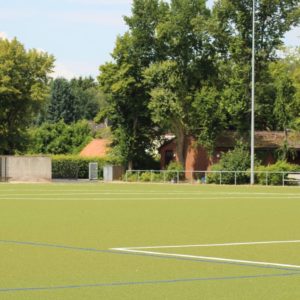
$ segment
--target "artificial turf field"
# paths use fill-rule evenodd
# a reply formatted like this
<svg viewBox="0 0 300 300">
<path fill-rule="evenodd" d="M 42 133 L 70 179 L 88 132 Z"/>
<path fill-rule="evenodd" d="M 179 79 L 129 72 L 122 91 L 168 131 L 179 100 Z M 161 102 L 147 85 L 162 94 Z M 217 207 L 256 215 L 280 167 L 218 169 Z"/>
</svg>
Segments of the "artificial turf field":
<svg viewBox="0 0 300 300">
<path fill-rule="evenodd" d="M 113 184 L 91 183 L 87 184 L 0 184 L 0 300 L 61 300 L 160 299 L 231 299 L 266 299 L 295 300 L 300 298 L 300 187 L 247 187 L 163 184 Z"/>
</svg>

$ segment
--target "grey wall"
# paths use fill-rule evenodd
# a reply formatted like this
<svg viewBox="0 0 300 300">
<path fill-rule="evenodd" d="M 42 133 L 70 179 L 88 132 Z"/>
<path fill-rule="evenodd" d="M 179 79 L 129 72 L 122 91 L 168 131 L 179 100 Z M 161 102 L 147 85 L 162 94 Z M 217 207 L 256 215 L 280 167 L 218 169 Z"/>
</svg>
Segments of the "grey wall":
<svg viewBox="0 0 300 300">
<path fill-rule="evenodd" d="M 52 177 L 52 173 L 51 158 L 49 157 L 37 157 L 15 156 L 2 156 L 0 158 L 2 161 L 2 176 L 5 176 L 8 181 L 33 182 L 43 182 L 50 181 Z"/>
</svg>

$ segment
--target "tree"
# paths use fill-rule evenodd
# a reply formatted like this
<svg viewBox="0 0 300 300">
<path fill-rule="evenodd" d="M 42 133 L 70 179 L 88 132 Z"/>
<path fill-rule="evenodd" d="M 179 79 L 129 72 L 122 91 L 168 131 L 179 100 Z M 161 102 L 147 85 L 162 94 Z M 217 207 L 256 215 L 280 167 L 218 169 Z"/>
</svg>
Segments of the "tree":
<svg viewBox="0 0 300 300">
<path fill-rule="evenodd" d="M 151 112 L 152 120 L 159 126 L 166 131 L 169 130 L 176 135 L 177 148 L 176 146 L 179 161 L 184 167 L 185 163 L 186 142 L 187 132 L 187 122 L 189 107 L 190 109 L 188 95 L 184 95 L 186 91 L 183 85 L 183 78 L 179 72 L 177 63 L 173 61 L 163 61 L 165 62 L 153 64 L 144 73 L 145 81 L 151 88 L 150 94 L 151 100 L 148 106 Z"/>
<path fill-rule="evenodd" d="M 198 143 L 205 147 L 209 155 L 213 153 L 216 139 L 219 134 L 223 131 L 226 126 L 226 117 L 225 108 L 222 104 L 221 94 L 219 90 L 214 86 L 202 86 L 201 90 L 196 93 L 195 98 L 192 105 L 192 131 L 194 135 L 198 138 Z"/>
<path fill-rule="evenodd" d="M 292 102 L 290 101 L 288 102 L 289 106 L 289 111 L 291 115 L 291 122 L 288 124 L 289 128 L 300 131 L 300 48 L 299 47 L 295 48 L 284 48 L 282 52 L 282 57 L 278 63 L 278 64 L 274 64 L 275 70 L 278 69 L 277 65 L 279 66 L 281 70 L 278 78 L 277 74 L 279 70 L 274 74 L 274 79 L 275 77 L 278 82 L 280 77 L 285 76 L 291 83 L 294 88 L 295 93 Z"/>
<path fill-rule="evenodd" d="M 77 120 L 75 100 L 70 84 L 66 79 L 62 78 L 58 78 L 52 81 L 51 87 L 50 100 L 47 115 L 47 120 L 53 123 L 59 122 L 61 120 L 68 124 L 69 124 Z"/>
<path fill-rule="evenodd" d="M 105 106 L 105 99 L 93 78 L 89 77 L 85 78 L 80 77 L 78 78 L 74 78 L 69 81 L 67 79 L 61 78 L 54 79 L 51 85 L 51 91 L 45 115 L 42 121 L 57 122 L 61 120 L 68 124 L 84 119 L 93 120 L 102 106 Z"/>
<path fill-rule="evenodd" d="M 49 90 L 47 86 L 49 80 L 48 75 L 53 70 L 54 57 L 46 53 L 33 50 L 26 51 L 23 45 L 14 38 L 12 41 L 0 39 L 0 153 L 5 154 L 13 154 L 20 151 L 24 151 L 26 148 L 27 129 L 31 124 L 45 100 L 48 94 Z"/>
<path fill-rule="evenodd" d="M 153 64 L 144 72 L 145 82 L 151 89 L 150 93 L 151 99 L 148 106 L 151 112 L 153 120 L 156 124 L 166 130 L 172 131 L 176 136 L 178 158 L 181 164 L 185 167 L 187 136 L 192 133 L 197 133 L 194 127 L 193 120 L 193 104 L 197 93 L 205 85 L 207 81 L 212 81 L 215 75 L 214 58 L 214 53 L 213 49 L 210 45 L 210 38 L 207 32 L 207 21 L 209 18 L 209 11 L 205 5 L 205 1 L 193 0 L 172 0 L 167 15 L 158 25 L 157 30 L 157 36 L 158 44 L 162 45 L 163 55 L 158 62 Z"/>
<path fill-rule="evenodd" d="M 84 78 L 80 77 L 71 79 L 70 84 L 73 96 L 75 97 L 75 109 L 76 119 L 78 120 L 82 119 L 93 120 L 99 111 L 103 109 L 106 105 L 106 100 L 103 94 L 99 89 L 97 82 L 91 77 Z"/>
<path fill-rule="evenodd" d="M 92 138 L 92 132 L 90 127 L 87 121 L 83 120 L 69 125 L 60 120 L 59 122 L 54 123 L 50 123 L 44 122 L 40 127 L 34 127 L 30 129 L 31 140 L 29 152 L 35 154 L 77 154 Z"/>
<path fill-rule="evenodd" d="M 98 78 L 102 91 L 106 94 L 109 107 L 106 112 L 111 124 L 112 130 L 114 137 L 114 150 L 130 168 L 139 164 L 147 154 L 152 145 L 152 141 L 155 135 L 156 128 L 151 119 L 150 113 L 148 109 L 149 97 L 148 91 L 143 83 L 143 71 L 153 62 L 159 57 L 159 47 L 155 40 L 157 24 L 164 15 L 167 5 L 157 0 L 134 0 L 132 8 L 132 16 L 124 18 L 129 29 L 125 34 L 117 39 L 115 48 L 112 55 L 114 62 L 105 64 L 99 68 L 101 73 Z"/>
<path fill-rule="evenodd" d="M 223 93 L 222 97 L 228 113 L 228 123 L 232 129 L 237 129 L 242 131 L 249 130 L 250 124 L 251 75 L 252 35 L 252 0 L 218 0 L 215 4 L 213 10 L 213 16 L 210 25 L 210 32 L 213 38 L 213 42 L 219 55 L 219 68 L 221 76 L 220 80 L 223 84 Z M 274 129 L 273 114 L 274 96 L 272 84 L 272 77 L 269 71 L 269 63 L 277 59 L 278 51 L 283 44 L 283 38 L 285 34 L 293 26 L 299 24 L 300 9 L 299 8 L 300 0 L 257 0 L 256 13 L 257 18 L 256 23 L 256 127 L 259 129 Z"/>
</svg>

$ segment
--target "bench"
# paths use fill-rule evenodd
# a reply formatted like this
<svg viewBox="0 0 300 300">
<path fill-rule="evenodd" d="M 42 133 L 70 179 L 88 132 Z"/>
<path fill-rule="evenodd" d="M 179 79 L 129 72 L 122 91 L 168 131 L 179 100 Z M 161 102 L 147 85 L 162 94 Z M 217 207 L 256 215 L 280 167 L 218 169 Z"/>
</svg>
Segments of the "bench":
<svg viewBox="0 0 300 300">
<path fill-rule="evenodd" d="M 286 182 L 295 183 L 299 185 L 300 183 L 300 175 L 299 173 L 295 174 L 294 173 L 290 173 L 290 175 L 289 173 L 286 179 L 284 179 L 284 183 Z"/>
</svg>

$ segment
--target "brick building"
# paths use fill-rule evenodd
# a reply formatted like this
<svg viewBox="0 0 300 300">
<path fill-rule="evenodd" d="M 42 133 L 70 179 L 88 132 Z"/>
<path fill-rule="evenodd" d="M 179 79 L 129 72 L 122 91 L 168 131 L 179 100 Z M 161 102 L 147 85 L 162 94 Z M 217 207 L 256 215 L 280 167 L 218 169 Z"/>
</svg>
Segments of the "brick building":
<svg viewBox="0 0 300 300">
<path fill-rule="evenodd" d="M 185 167 L 187 178 L 192 177 L 190 171 L 194 171 L 209 170 L 211 166 L 220 160 L 222 153 L 226 152 L 234 148 L 237 140 L 241 138 L 236 132 L 228 131 L 223 133 L 216 139 L 215 150 L 211 158 L 209 157 L 206 150 L 202 146 L 197 144 L 194 138 L 190 137 L 187 140 L 187 147 Z M 276 158 L 276 151 L 284 144 L 285 136 L 284 132 L 257 131 L 255 134 L 255 153 L 265 166 L 266 165 L 274 163 Z M 161 157 L 161 169 L 165 169 L 170 162 L 174 160 L 178 160 L 176 152 L 176 139 L 171 139 L 171 140 L 162 145 L 159 150 Z M 300 165 L 300 133 L 289 132 L 288 135 L 288 146 L 295 151 L 295 158 L 289 162 Z"/>
</svg>

